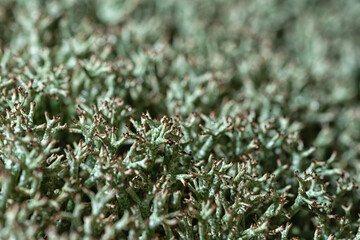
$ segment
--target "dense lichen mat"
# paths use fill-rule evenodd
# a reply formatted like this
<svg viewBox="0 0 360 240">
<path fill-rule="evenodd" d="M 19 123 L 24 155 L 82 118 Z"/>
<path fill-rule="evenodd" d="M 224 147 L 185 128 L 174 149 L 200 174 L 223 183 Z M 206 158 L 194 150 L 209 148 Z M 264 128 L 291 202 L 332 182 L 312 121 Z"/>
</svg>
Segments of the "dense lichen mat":
<svg viewBox="0 0 360 240">
<path fill-rule="evenodd" d="M 229 1 L 219 0 L 131 0 L 127 1 L 105 0 L 0 0 L 0 239 L 337 239 L 360 239 L 360 192 L 357 187 L 360 182 L 360 2 L 356 0 L 303 0 L 289 1 L 275 0 Z"/>
</svg>

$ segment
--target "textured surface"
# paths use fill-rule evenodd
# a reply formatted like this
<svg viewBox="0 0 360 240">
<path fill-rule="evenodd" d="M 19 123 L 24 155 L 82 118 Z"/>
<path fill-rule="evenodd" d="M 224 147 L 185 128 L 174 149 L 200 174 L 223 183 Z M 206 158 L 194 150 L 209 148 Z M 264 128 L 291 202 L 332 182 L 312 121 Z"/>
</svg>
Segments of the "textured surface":
<svg viewBox="0 0 360 240">
<path fill-rule="evenodd" d="M 358 0 L 340 1 L 305 1 L 257 0 L 253 1 L 149 0 L 145 1 L 85 0 L 78 1 L 0 0 L 0 239 L 80 239 L 239 239 L 360 239 L 359 223 L 360 195 L 358 188 L 360 172 L 360 31 L 360 4 Z"/>
</svg>

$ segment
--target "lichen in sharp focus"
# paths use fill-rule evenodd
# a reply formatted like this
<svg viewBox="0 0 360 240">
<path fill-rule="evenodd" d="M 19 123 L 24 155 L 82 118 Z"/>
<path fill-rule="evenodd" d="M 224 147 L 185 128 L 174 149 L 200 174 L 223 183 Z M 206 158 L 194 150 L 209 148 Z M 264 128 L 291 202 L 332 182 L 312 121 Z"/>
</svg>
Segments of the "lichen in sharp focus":
<svg viewBox="0 0 360 240">
<path fill-rule="evenodd" d="M 296 239 L 360 239 L 359 146 L 359 102 L 358 59 L 359 22 L 353 21 L 360 11 L 360 4 L 355 0 L 340 5 L 335 1 L 309 1 L 285 2 L 276 0 L 265 3 L 259 0 L 250 2 L 232 1 L 122 1 L 114 0 L 96 1 L 40 1 L 0 0 L 0 175 L 0 239 L 9 239 Z"/>
</svg>

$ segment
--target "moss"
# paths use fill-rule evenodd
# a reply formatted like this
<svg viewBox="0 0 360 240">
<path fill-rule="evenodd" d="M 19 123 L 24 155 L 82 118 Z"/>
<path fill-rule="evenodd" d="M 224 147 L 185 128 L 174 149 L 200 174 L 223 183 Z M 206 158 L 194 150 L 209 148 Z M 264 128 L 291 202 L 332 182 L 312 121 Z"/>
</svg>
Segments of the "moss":
<svg viewBox="0 0 360 240">
<path fill-rule="evenodd" d="M 270 1 L 143 1 L 27 1 L 3 0 L 0 5 L 0 111 L 0 238 L 38 239 L 45 238 L 84 239 L 291 239 L 359 239 L 359 163 L 358 102 L 359 22 L 353 21 L 360 12 L 360 4 L 355 0 L 340 4 L 336 1 Z"/>
</svg>

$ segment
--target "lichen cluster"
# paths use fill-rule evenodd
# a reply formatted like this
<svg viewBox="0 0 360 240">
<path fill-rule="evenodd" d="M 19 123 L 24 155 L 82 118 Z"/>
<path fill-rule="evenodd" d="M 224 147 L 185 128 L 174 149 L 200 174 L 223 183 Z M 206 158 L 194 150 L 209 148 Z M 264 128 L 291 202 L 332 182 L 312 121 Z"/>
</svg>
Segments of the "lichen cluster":
<svg viewBox="0 0 360 240">
<path fill-rule="evenodd" d="M 355 239 L 360 240 L 360 192 L 357 187 L 360 183 L 360 68 L 359 27 L 360 3 L 356 0 L 341 2 L 335 0 L 265 1 L 139 0 L 64 0 L 0 0 L 0 239 Z"/>
</svg>

